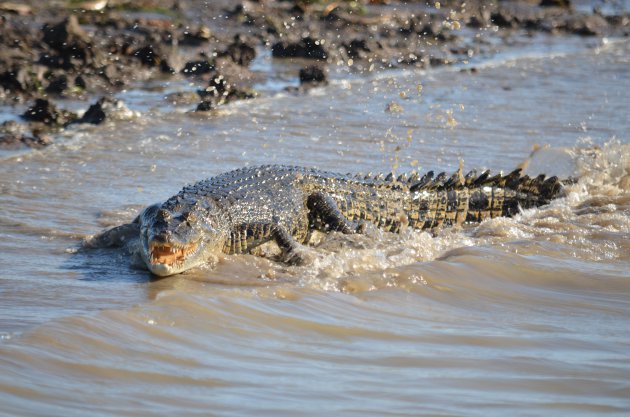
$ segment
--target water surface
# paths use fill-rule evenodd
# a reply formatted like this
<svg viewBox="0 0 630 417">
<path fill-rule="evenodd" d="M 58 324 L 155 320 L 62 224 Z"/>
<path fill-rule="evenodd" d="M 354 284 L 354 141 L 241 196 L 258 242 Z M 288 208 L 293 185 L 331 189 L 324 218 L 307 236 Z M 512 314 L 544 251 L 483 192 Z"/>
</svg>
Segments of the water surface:
<svg viewBox="0 0 630 417">
<path fill-rule="evenodd" d="M 473 63 L 477 71 L 448 68 L 417 72 L 394 72 L 364 77 L 343 77 L 304 96 L 279 92 L 202 115 L 155 102 L 159 91 L 121 95 L 139 115 L 132 119 L 70 129 L 52 146 L 39 151 L 3 154 L 0 170 L 0 416 L 81 416 L 218 415 L 222 416 L 421 415 L 626 415 L 630 410 L 630 243 L 630 128 L 628 107 L 630 45 L 626 40 L 584 47 L 535 45 L 531 53 L 509 54 Z M 536 143 L 554 148 L 536 153 L 528 170 L 578 176 L 578 183 L 567 188 L 566 197 L 511 219 L 496 219 L 467 230 L 443 230 L 436 235 L 411 231 L 401 235 L 327 236 L 313 249 L 314 263 L 294 268 L 252 256 L 222 256 L 217 265 L 156 281 L 119 251 L 76 252 L 81 240 L 106 227 L 132 219 L 140 207 L 168 198 L 185 184 L 243 165 L 278 163 L 307 165 L 340 172 L 456 170 L 462 159 L 467 167 L 509 171 L 527 158 Z M 392 101 L 403 111 L 385 111 Z"/>
</svg>

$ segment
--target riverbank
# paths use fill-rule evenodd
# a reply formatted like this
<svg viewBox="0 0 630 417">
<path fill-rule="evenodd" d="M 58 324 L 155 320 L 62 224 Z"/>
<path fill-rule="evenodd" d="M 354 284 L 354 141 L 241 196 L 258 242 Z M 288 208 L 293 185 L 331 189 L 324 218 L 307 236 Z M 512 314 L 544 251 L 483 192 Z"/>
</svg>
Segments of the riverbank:
<svg viewBox="0 0 630 417">
<path fill-rule="evenodd" d="M 142 90 L 159 83 L 179 83 L 180 87 L 163 96 L 161 104 L 185 105 L 189 111 L 209 112 L 231 102 L 268 95 L 274 79 L 293 79 L 292 85 L 275 83 L 295 95 L 328 82 L 330 77 L 361 76 L 396 68 L 425 68 L 466 63 L 479 56 L 488 57 L 501 47 L 509 47 L 514 32 L 533 37 L 537 33 L 584 37 L 624 37 L 630 34 L 630 14 L 620 7 L 586 7 L 566 1 L 459 2 L 369 1 L 358 2 L 286 1 L 199 2 L 166 0 L 81 2 L 69 1 L 47 2 L 46 8 L 33 1 L 18 5 L 5 2 L 0 4 L 0 103 L 14 116 L 0 126 L 0 147 L 5 149 L 40 148 L 52 144 L 59 130 L 81 123 L 97 124 L 129 113 L 127 106 L 115 97 L 123 91 Z M 257 68 L 255 59 L 266 55 L 279 64 Z"/>
</svg>

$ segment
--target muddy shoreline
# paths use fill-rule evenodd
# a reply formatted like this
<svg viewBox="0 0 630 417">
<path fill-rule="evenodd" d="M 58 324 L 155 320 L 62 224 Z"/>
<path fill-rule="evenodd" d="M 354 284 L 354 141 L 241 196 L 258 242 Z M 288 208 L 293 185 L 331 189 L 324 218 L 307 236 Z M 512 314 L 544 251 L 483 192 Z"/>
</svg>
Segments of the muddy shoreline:
<svg viewBox="0 0 630 417">
<path fill-rule="evenodd" d="M 210 111 L 234 100 L 252 99 L 261 94 L 251 87 L 272 75 L 252 70 L 251 63 L 259 53 L 269 53 L 274 59 L 296 61 L 302 68 L 295 74 L 301 86 L 290 89 L 298 94 L 310 88 L 327 83 L 329 73 L 341 70 L 359 74 L 404 67 L 425 68 L 467 62 L 472 56 L 491 53 L 490 39 L 501 42 L 514 31 L 586 37 L 624 37 L 630 35 L 630 15 L 625 12 L 595 7 L 586 11 L 565 0 L 487 2 L 475 1 L 369 1 L 353 2 L 269 0 L 196 2 L 185 0 L 148 0 L 137 2 L 119 0 L 82 2 L 70 0 L 51 2 L 44 8 L 39 2 L 0 2 L 0 103 L 27 111 L 20 112 L 21 122 L 9 121 L 0 125 L 0 149 L 41 148 L 54 142 L 54 132 L 76 123 L 98 123 L 130 110 L 113 95 L 124 89 L 142 88 L 142 82 L 185 79 L 194 87 L 163 98 L 190 104 L 190 111 Z M 88 110 L 81 115 L 64 109 L 65 100 L 84 100 Z"/>
</svg>

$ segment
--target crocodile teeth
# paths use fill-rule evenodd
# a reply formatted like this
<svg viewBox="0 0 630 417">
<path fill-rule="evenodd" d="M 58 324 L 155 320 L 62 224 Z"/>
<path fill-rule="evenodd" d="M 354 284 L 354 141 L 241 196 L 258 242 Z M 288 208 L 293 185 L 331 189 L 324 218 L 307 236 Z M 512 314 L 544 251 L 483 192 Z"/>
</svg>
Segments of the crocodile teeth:
<svg viewBox="0 0 630 417">
<path fill-rule="evenodd" d="M 183 262 L 186 257 L 187 256 L 197 250 L 198 244 L 194 243 L 187 245 L 176 245 L 150 243 L 149 248 L 151 263 L 156 264 L 162 264 L 171 265 Z"/>
</svg>

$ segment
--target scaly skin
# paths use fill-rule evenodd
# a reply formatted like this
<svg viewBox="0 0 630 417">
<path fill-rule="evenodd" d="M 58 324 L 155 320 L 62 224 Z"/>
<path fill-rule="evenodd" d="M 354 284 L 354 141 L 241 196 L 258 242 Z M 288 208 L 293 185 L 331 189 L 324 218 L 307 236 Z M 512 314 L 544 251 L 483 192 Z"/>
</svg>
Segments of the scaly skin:
<svg viewBox="0 0 630 417">
<path fill-rule="evenodd" d="M 342 175 L 308 168 L 272 165 L 239 169 L 188 186 L 165 202 L 148 207 L 131 223 L 111 229 L 96 237 L 92 243 L 99 246 L 115 246 L 139 236 L 141 255 L 149 270 L 159 276 L 176 274 L 205 263 L 211 254 L 221 252 L 231 254 L 246 253 L 264 242 L 274 240 L 282 250 L 285 262 L 301 262 L 304 244 L 308 242 L 312 230 L 360 233 L 368 222 L 389 232 L 399 232 L 402 228 L 429 229 L 479 222 L 487 218 L 514 215 L 522 209 L 545 205 L 560 193 L 563 184 L 555 177 L 545 179 L 544 175 L 532 179 L 515 171 L 507 175 L 490 177 L 487 171 L 478 176 L 473 171 L 464 177 L 459 171 L 449 178 L 443 173 L 434 177 L 432 171 L 420 179 L 415 173 L 409 177 Z"/>
</svg>

